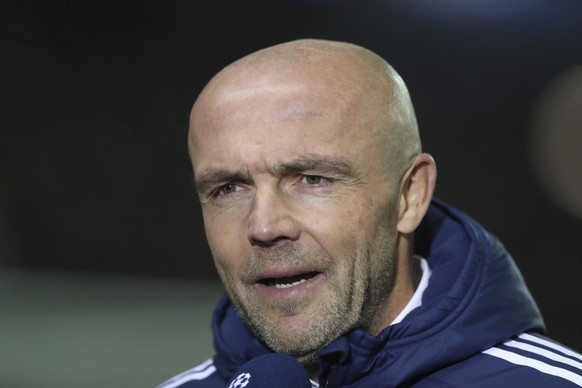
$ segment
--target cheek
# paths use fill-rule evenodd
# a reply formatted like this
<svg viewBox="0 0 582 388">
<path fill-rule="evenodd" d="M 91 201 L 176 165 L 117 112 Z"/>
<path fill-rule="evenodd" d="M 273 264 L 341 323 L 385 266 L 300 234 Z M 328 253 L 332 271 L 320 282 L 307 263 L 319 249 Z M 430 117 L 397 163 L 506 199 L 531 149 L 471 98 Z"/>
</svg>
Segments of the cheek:
<svg viewBox="0 0 582 388">
<path fill-rule="evenodd" d="M 328 254 L 328 255 L 337 259 L 342 258 L 350 258 L 366 244 L 366 237 L 371 229 L 371 222 L 374 220 L 369 211 L 366 207 L 354 200 L 346 200 L 329 206 L 322 206 L 308 211 L 310 221 L 304 223 L 305 231 L 315 239 L 317 244 L 321 246 Z M 308 216 L 304 214 L 305 220 Z"/>
<path fill-rule="evenodd" d="M 239 218 L 233 217 L 229 217 L 225 221 L 224 217 L 205 214 L 204 215 L 204 223 L 206 236 L 214 260 L 218 270 L 224 272 L 230 273 L 236 270 L 242 263 L 241 257 L 245 257 L 250 246 L 246 237 L 246 229 L 243 227 L 244 223 Z"/>
<path fill-rule="evenodd" d="M 373 209 L 372 201 L 367 198 L 369 197 L 355 196 L 349 200 L 342 203 L 337 212 L 334 227 L 334 229 L 341 230 L 345 233 L 349 232 L 355 235 L 364 234 L 370 230 L 376 222 L 376 215 Z"/>
<path fill-rule="evenodd" d="M 382 207 L 375 205 L 373 201 L 358 201 L 354 199 L 346 202 L 339 206 L 332 212 L 326 213 L 317 224 L 318 229 L 313 232 L 319 243 L 342 269 L 338 268 L 341 272 L 354 271 L 353 275 L 361 279 L 370 268 L 369 267 L 374 264 L 365 260 L 371 260 L 375 261 L 386 253 L 379 247 L 386 239 L 390 239 L 394 232 L 390 226 L 390 220 L 393 216 L 390 207 L 386 206 Z"/>
</svg>

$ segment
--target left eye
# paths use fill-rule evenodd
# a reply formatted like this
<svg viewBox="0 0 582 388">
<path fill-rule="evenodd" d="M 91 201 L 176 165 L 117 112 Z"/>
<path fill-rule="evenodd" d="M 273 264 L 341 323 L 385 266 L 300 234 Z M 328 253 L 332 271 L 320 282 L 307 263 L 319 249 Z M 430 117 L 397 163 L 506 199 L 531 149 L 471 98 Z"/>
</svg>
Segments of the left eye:
<svg viewBox="0 0 582 388">
<path fill-rule="evenodd" d="M 226 195 L 231 194 L 236 192 L 238 188 L 235 184 L 229 183 L 224 185 L 219 188 L 218 193 L 220 195 Z"/>
<path fill-rule="evenodd" d="M 316 185 L 322 183 L 322 182 L 324 178 L 320 176 L 310 175 L 303 175 L 302 180 L 305 183 L 309 185 Z"/>
</svg>

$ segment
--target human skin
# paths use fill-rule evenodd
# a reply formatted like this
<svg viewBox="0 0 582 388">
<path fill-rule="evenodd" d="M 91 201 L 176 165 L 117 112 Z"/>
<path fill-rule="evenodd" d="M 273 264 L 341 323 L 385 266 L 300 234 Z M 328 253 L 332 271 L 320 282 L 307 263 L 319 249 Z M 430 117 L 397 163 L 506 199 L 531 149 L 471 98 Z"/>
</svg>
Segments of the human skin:
<svg viewBox="0 0 582 388">
<path fill-rule="evenodd" d="M 389 66 L 369 51 L 343 43 L 310 40 L 293 42 L 261 51 L 236 62 L 222 71 L 206 86 L 193 107 L 190 124 L 189 145 L 207 238 L 219 275 L 238 312 L 255 334 L 274 350 L 290 354 L 305 364 L 314 363 L 317 351 L 355 326 L 376 334 L 391 323 L 412 296 L 418 274 L 412 265 L 412 235 L 428 208 L 436 177 L 434 162 L 429 155 L 421 153 L 411 106 L 401 80 Z"/>
</svg>

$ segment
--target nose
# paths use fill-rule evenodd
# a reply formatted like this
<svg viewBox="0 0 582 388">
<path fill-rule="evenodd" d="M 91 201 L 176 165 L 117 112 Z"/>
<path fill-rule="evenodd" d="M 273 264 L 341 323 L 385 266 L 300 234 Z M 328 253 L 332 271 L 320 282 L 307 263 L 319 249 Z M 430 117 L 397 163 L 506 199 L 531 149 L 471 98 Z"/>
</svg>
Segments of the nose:
<svg viewBox="0 0 582 388">
<path fill-rule="evenodd" d="M 293 216 L 291 205 L 288 198 L 277 189 L 265 190 L 258 190 L 256 191 L 248 221 L 248 232 L 247 237 L 252 246 L 260 246 L 264 247 L 273 246 L 286 241 L 296 241 L 300 236 L 300 228 L 298 222 Z"/>
</svg>

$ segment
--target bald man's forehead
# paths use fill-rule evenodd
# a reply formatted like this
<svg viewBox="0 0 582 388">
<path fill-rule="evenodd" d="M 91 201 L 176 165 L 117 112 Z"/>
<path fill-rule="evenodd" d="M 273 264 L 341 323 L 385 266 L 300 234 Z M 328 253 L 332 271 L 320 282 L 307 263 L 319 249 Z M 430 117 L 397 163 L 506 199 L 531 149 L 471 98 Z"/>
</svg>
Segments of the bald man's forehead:
<svg viewBox="0 0 582 388">
<path fill-rule="evenodd" d="M 364 109 L 360 105 L 366 100 L 365 96 L 356 95 L 354 90 L 349 91 L 348 95 L 340 88 L 333 89 L 312 80 L 280 79 L 261 82 L 248 81 L 217 88 L 212 94 L 208 94 L 198 102 L 192 114 L 191 123 L 192 139 L 211 134 L 218 135 L 223 132 L 229 132 L 243 128 L 249 132 L 253 128 L 268 127 L 275 131 L 308 120 L 320 128 L 325 127 L 332 131 L 331 136 L 340 135 L 336 132 L 344 127 L 340 124 L 344 121 L 356 122 Z"/>
</svg>

